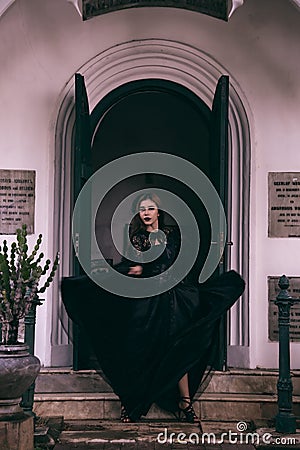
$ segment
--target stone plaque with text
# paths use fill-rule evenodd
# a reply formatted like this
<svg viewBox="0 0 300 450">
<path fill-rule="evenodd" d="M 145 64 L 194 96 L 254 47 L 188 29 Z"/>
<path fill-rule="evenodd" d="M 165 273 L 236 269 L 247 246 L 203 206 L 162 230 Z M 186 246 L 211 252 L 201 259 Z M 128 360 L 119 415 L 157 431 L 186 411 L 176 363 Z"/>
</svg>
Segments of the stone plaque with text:
<svg viewBox="0 0 300 450">
<path fill-rule="evenodd" d="M 276 277 L 270 276 L 268 280 L 269 318 L 268 323 L 269 321 L 269 341 L 278 341 L 278 308 L 274 302 L 280 290 L 278 283 L 280 277 Z M 290 319 L 290 342 L 300 342 L 300 302 L 294 304 L 291 308 Z M 290 282 L 290 286 L 288 291 L 291 297 L 299 299 L 300 297 L 300 277 L 288 277 Z"/>
<path fill-rule="evenodd" d="M 268 237 L 300 237 L 300 172 L 269 172 L 268 177 Z"/>
<path fill-rule="evenodd" d="M 89 19 L 98 15 L 123 9 L 142 7 L 172 7 L 185 9 L 210 15 L 227 21 L 229 12 L 229 0 L 82 0 L 83 20 Z"/>
<path fill-rule="evenodd" d="M 35 196 L 35 170 L 12 170 L 0 169 L 0 234 L 16 234 L 16 230 L 24 224 L 28 225 L 27 226 L 28 235 L 34 233 Z"/>
</svg>

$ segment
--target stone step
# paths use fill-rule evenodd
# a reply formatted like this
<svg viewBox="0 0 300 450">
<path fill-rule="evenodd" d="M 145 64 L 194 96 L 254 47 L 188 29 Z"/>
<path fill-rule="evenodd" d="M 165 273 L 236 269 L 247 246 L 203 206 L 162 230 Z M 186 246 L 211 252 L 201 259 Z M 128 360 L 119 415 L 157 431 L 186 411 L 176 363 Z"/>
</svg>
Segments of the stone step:
<svg viewBox="0 0 300 450">
<path fill-rule="evenodd" d="M 50 393 L 54 392 L 59 393 L 84 392 L 89 393 L 112 392 L 110 387 L 96 370 L 90 370 L 74 371 L 69 368 L 42 368 L 36 382 L 35 393 Z M 276 393 L 276 387 L 278 376 L 278 371 L 274 370 L 250 369 L 230 369 L 223 372 L 219 371 L 215 371 L 211 376 L 210 382 L 205 391 L 217 393 L 242 393 L 249 394 L 253 393 L 262 394 L 272 394 Z M 300 395 L 300 371 L 293 371 L 292 375 L 293 391 L 295 395 Z"/>
<path fill-rule="evenodd" d="M 211 376 L 210 383 L 194 405 L 196 412 L 202 420 L 219 421 L 255 421 L 265 427 L 277 412 L 277 390 L 276 386 L 278 375 L 277 371 L 265 370 L 247 370 L 231 369 L 225 372 L 214 372 Z M 42 369 L 36 382 L 34 410 L 39 417 L 45 417 L 64 416 L 65 420 L 86 419 L 106 420 L 118 419 L 120 414 L 120 403 L 118 398 L 112 391 L 110 387 L 95 370 L 81 371 L 74 371 L 69 368 Z M 294 414 L 300 418 L 300 371 L 293 371 L 293 390 Z M 147 415 L 147 419 L 172 419 L 172 415 L 161 410 L 154 404 Z"/>
<path fill-rule="evenodd" d="M 274 427 L 254 429 L 253 423 L 243 422 L 244 427 L 231 422 L 202 421 L 203 435 L 197 425 L 174 421 L 142 420 L 138 423 L 122 423 L 118 421 L 98 420 L 72 420 L 61 422 L 61 418 L 54 418 L 46 424 L 53 432 L 55 443 L 54 450 L 93 449 L 97 450 L 120 449 L 156 449 L 160 448 L 171 449 L 179 448 L 192 449 L 196 448 L 206 450 L 210 448 L 217 448 L 221 450 L 228 450 L 229 446 L 236 445 L 241 449 L 270 448 L 272 444 L 279 448 L 279 442 L 283 443 L 285 448 L 299 448 L 300 442 L 299 429 L 297 434 L 286 436 L 275 432 Z M 42 443 L 37 438 L 35 446 L 39 447 Z"/>
<path fill-rule="evenodd" d="M 277 397 L 273 394 L 244 394 L 222 393 L 214 393 L 204 392 L 199 399 L 194 401 L 194 408 L 196 412 L 202 420 L 229 421 L 259 421 L 263 425 L 267 424 L 277 413 Z M 120 415 L 120 402 L 117 396 L 112 393 L 49 393 L 39 394 L 35 394 L 34 411 L 40 417 L 50 417 L 62 415 L 65 420 L 86 419 L 97 419 L 99 420 L 118 419 Z M 147 419 L 171 419 L 175 417 L 159 408 L 153 404 L 147 416 Z M 294 413 L 300 417 L 300 396 L 294 396 Z"/>
<path fill-rule="evenodd" d="M 63 432 L 61 433 L 59 441 L 62 443 L 70 443 L 75 444 L 88 442 L 94 444 L 108 441 L 111 442 L 129 443 L 140 442 L 156 442 L 164 444 L 178 441 L 178 436 L 181 432 L 183 440 L 187 440 L 187 437 L 193 434 L 194 438 L 194 444 L 201 443 L 200 431 L 198 426 L 182 422 L 168 421 L 154 421 L 148 420 L 137 423 L 124 424 L 119 422 L 109 421 L 69 421 L 65 422 Z M 227 423 L 203 422 L 203 433 L 214 433 L 216 437 L 227 432 L 230 429 L 237 431 L 232 422 Z"/>
</svg>

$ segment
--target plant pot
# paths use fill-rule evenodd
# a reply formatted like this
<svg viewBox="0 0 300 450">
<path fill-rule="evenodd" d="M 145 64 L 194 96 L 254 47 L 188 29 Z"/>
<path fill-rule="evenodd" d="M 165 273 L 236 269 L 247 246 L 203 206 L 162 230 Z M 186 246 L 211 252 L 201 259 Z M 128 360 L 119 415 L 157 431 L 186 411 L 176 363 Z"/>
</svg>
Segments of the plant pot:
<svg viewBox="0 0 300 450">
<path fill-rule="evenodd" d="M 0 344 L 0 420 L 3 420 L 7 416 L 12 417 L 23 413 L 23 409 L 19 406 L 22 394 L 26 391 L 36 378 L 40 369 L 40 362 L 38 358 L 29 353 L 29 348 L 28 344 L 19 343 L 15 344 Z"/>
</svg>

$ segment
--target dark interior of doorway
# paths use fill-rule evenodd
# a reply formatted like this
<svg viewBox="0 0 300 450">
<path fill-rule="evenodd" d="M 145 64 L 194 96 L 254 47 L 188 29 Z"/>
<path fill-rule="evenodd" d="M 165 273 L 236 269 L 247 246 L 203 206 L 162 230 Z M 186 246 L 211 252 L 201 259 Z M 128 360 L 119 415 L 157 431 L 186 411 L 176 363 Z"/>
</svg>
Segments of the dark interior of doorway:
<svg viewBox="0 0 300 450">
<path fill-rule="evenodd" d="M 220 155 L 212 154 L 210 139 L 210 122 L 211 110 L 202 100 L 189 90 L 175 83 L 164 80 L 141 80 L 126 84 L 113 91 L 100 101 L 91 114 L 92 140 L 92 173 L 111 161 L 128 154 L 144 152 L 159 152 L 173 154 L 186 159 L 198 167 L 213 181 L 215 177 L 214 171 Z M 115 263 L 119 262 L 120 257 L 110 238 L 109 227 L 111 216 L 116 206 L 128 195 L 140 189 L 161 188 L 172 192 L 179 196 L 192 210 L 199 226 L 201 245 L 197 260 L 189 276 L 195 281 L 204 263 L 210 246 L 210 222 L 203 204 L 190 188 L 175 179 L 156 174 L 141 174 L 126 179 L 115 186 L 105 197 L 98 211 L 95 226 L 96 235 L 107 236 L 101 250 L 105 257 Z M 84 333 L 80 332 L 75 348 L 77 364 L 77 369 L 86 369 L 97 368 L 97 363 Z"/>
</svg>

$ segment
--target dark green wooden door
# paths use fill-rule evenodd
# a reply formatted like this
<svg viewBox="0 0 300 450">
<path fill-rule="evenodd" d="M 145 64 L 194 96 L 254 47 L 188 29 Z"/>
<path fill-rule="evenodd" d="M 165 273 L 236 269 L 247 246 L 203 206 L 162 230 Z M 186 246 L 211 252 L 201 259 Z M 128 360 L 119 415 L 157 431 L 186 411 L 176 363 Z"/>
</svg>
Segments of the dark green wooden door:
<svg viewBox="0 0 300 450">
<path fill-rule="evenodd" d="M 211 180 L 217 190 L 223 205 L 225 212 L 227 218 L 228 216 L 228 128 L 228 115 L 229 93 L 229 76 L 222 75 L 218 81 L 214 97 L 211 116 L 210 138 L 211 152 Z M 225 315 L 220 321 L 218 346 L 215 363 L 215 368 L 221 370 L 225 368 L 226 364 L 227 332 L 227 320 Z M 225 249 L 215 274 L 221 274 L 227 270 L 226 265 L 226 255 L 227 247 L 225 244 Z M 226 241 L 226 236 L 220 234 L 220 242 Z"/>
<path fill-rule="evenodd" d="M 75 73 L 75 135 L 74 170 L 73 196 L 75 204 L 77 198 L 82 188 L 91 174 L 91 139 L 90 118 L 88 97 L 85 85 L 84 78 L 81 74 Z M 90 252 L 85 250 L 91 246 L 90 245 L 91 219 L 91 209 L 90 204 L 85 204 L 83 209 L 80 213 L 76 223 L 73 222 L 73 237 L 75 245 L 75 249 L 73 261 L 73 274 L 78 275 L 84 273 L 76 256 L 80 250 L 80 245 L 85 245 L 85 249 L 84 255 L 89 261 L 84 262 L 89 265 L 91 257 Z M 85 333 L 74 324 L 73 331 L 73 365 L 75 370 L 85 368 L 89 357 L 86 350 L 90 347 L 86 338 Z M 82 235 L 84 229 L 84 237 Z"/>
<path fill-rule="evenodd" d="M 80 74 L 76 73 L 75 76 L 75 144 L 74 167 L 74 171 L 77 176 L 74 177 L 74 200 L 76 200 L 81 189 L 91 174 L 91 141 L 90 118 L 88 98 L 84 80 L 84 77 Z"/>
</svg>

